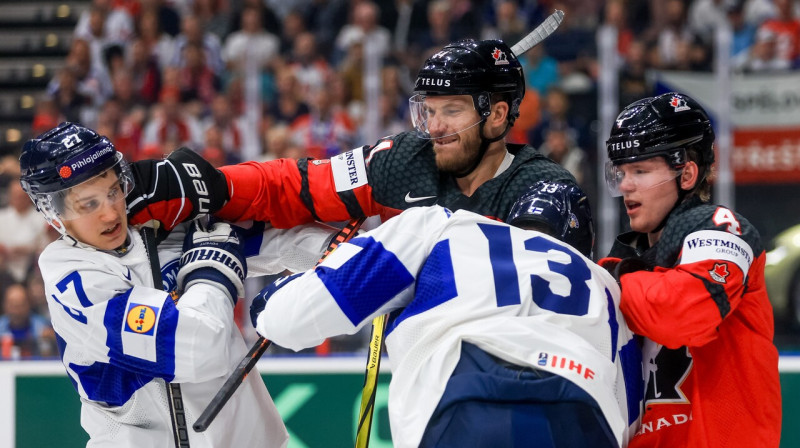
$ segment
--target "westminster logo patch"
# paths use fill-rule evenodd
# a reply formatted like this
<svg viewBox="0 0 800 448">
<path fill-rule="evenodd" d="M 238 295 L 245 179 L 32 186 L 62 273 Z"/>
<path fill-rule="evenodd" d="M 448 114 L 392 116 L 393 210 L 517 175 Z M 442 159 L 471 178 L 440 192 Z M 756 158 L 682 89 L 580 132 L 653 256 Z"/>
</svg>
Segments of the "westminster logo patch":
<svg viewBox="0 0 800 448">
<path fill-rule="evenodd" d="M 129 306 L 126 319 L 125 331 L 145 335 L 153 335 L 156 321 L 158 314 L 159 308 L 157 307 L 133 303 L 132 302 Z"/>
<path fill-rule="evenodd" d="M 726 279 L 730 274 L 727 264 L 723 263 L 716 263 L 713 269 L 709 273 L 712 279 L 717 282 L 722 284 L 726 284 Z"/>
</svg>

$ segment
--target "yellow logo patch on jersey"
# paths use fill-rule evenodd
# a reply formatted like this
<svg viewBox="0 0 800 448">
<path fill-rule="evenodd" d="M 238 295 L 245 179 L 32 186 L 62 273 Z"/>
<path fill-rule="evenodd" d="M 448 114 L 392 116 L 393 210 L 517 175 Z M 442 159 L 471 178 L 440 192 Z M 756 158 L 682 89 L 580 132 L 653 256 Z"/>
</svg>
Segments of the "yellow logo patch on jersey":
<svg viewBox="0 0 800 448">
<path fill-rule="evenodd" d="M 133 303 L 130 303 L 126 318 L 126 322 L 125 331 L 136 333 L 138 334 L 153 335 L 157 316 L 159 311 L 157 307 Z"/>
</svg>

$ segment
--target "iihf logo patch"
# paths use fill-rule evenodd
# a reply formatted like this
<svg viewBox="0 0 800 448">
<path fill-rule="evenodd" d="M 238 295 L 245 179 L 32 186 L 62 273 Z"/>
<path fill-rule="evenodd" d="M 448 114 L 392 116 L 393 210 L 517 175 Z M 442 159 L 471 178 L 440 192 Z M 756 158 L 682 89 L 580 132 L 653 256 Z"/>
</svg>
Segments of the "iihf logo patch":
<svg viewBox="0 0 800 448">
<path fill-rule="evenodd" d="M 538 358 L 537 365 L 542 366 L 546 366 L 548 361 L 548 354 L 544 352 L 540 352 Z"/>
<path fill-rule="evenodd" d="M 499 49 L 495 47 L 491 55 L 495 61 L 495 65 L 505 65 L 509 64 L 507 57 L 505 53 Z"/>
<path fill-rule="evenodd" d="M 678 96 L 673 96 L 670 100 L 670 105 L 674 108 L 674 112 L 678 112 L 683 111 L 691 109 L 686 103 L 685 99 Z"/>
<path fill-rule="evenodd" d="M 151 306 L 133 303 L 132 302 L 129 306 L 126 318 L 126 323 L 124 331 L 153 336 L 155 325 L 158 314 L 159 308 Z"/>
<path fill-rule="evenodd" d="M 717 282 L 722 284 L 726 284 L 726 279 L 730 274 L 726 263 L 716 263 L 713 269 L 709 273 L 712 279 Z"/>
</svg>

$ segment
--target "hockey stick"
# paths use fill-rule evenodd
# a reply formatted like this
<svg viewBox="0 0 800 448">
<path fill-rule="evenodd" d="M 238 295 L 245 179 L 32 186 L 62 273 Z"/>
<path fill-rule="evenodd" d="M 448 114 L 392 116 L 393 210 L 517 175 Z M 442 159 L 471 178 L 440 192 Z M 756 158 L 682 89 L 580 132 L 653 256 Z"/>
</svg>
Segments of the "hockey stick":
<svg viewBox="0 0 800 448">
<path fill-rule="evenodd" d="M 385 329 L 387 316 L 382 314 L 373 320 L 372 336 L 370 340 L 369 355 L 365 375 L 365 380 L 363 388 L 355 444 L 355 448 L 367 448 L 369 444 L 369 438 L 374 410 L 374 405 L 383 340 L 383 334 Z M 564 11 L 556 10 L 531 32 L 510 48 L 516 57 L 520 56 L 541 42 L 554 32 L 560 25 L 564 17 Z"/>
<path fill-rule="evenodd" d="M 204 432 L 232 396 L 266 350 L 272 342 L 260 336 L 240 362 L 194 424 L 193 429 L 198 432 Z M 366 218 L 358 218 L 350 221 L 343 227 L 331 241 L 318 262 L 322 262 L 336 247 L 352 238 L 363 223 Z"/>
<path fill-rule="evenodd" d="M 179 383 L 171 383 L 167 382 L 165 385 L 167 398 L 175 444 L 177 448 L 189 448 L 188 430 L 185 415 L 185 410 L 183 404 L 181 389 Z M 160 267 L 155 236 L 155 229 L 146 225 L 140 229 L 140 232 L 150 264 L 154 287 L 158 287 L 163 284 Z"/>
<path fill-rule="evenodd" d="M 559 26 L 563 20 L 564 16 L 564 12 L 560 10 L 554 10 L 556 11 L 549 16 L 538 26 L 530 33 L 511 47 L 511 51 L 517 56 L 520 56 L 541 42 L 554 32 Z"/>
</svg>

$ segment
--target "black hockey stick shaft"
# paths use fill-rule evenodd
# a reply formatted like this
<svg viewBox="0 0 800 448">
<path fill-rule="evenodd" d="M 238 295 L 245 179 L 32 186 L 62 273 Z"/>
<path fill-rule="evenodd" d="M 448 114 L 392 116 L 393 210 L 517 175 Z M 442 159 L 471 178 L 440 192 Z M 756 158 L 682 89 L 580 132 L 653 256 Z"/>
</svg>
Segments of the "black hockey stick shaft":
<svg viewBox="0 0 800 448">
<path fill-rule="evenodd" d="M 232 396 L 272 342 L 260 336 L 241 361 L 194 424 L 193 429 L 198 432 L 205 431 Z M 338 245 L 352 238 L 363 223 L 366 218 L 359 218 L 349 221 L 344 227 L 331 241 L 318 263 L 325 259 Z"/>
<path fill-rule="evenodd" d="M 179 383 L 165 383 L 167 397 L 174 439 L 176 448 L 189 448 L 188 430 L 183 403 L 181 389 Z M 140 233 L 143 240 L 150 264 L 154 287 L 158 288 L 159 286 L 163 285 L 157 249 L 155 234 L 155 229 L 152 227 L 145 226 L 140 229 Z"/>
</svg>

